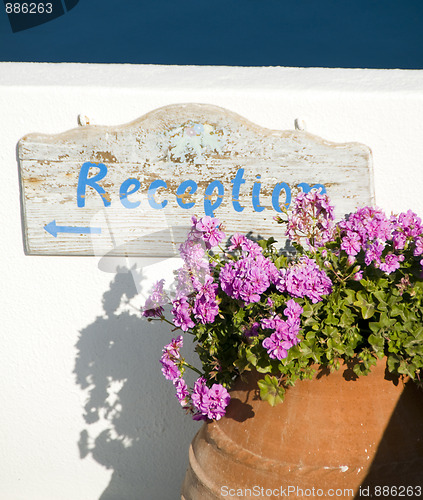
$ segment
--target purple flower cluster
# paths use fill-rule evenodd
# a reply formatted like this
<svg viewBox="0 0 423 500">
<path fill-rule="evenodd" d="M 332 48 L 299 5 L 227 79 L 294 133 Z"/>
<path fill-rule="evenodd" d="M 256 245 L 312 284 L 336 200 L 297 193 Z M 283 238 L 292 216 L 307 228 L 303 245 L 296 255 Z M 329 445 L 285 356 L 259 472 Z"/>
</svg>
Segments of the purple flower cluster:
<svg viewBox="0 0 423 500">
<path fill-rule="evenodd" d="M 362 249 L 366 251 L 369 249 L 369 256 L 366 258 L 369 263 L 373 261 L 372 257 L 379 259 L 385 245 L 385 242 L 391 238 L 392 227 L 391 223 L 384 213 L 384 212 L 378 209 L 370 207 L 365 207 L 349 215 L 348 219 L 344 219 L 338 223 L 341 233 L 342 242 L 341 243 L 341 249 L 345 251 L 349 256 L 356 256 Z M 378 243 L 380 246 L 374 245 L 370 247 L 370 243 Z"/>
<path fill-rule="evenodd" d="M 414 255 L 418 256 L 423 254 L 423 227 L 421 219 L 416 214 L 409 209 L 406 213 L 402 213 L 395 217 L 396 216 L 391 217 L 391 222 L 393 226 L 393 245 L 396 250 L 401 250 L 405 248 L 408 243 L 413 242 L 414 246 Z"/>
<path fill-rule="evenodd" d="M 183 346 L 183 337 L 179 335 L 176 339 L 172 339 L 172 341 L 164 347 L 162 351 L 163 353 L 160 359 L 160 363 L 162 364 L 162 372 L 166 379 L 173 381 L 181 377 L 181 373 L 179 367 L 181 362 L 179 349 Z"/>
<path fill-rule="evenodd" d="M 251 240 L 246 237 L 246 236 L 239 233 L 236 233 L 231 237 L 230 242 L 231 244 L 228 249 L 231 253 L 236 250 L 241 250 L 243 256 L 249 255 L 252 256 L 257 256 L 262 255 L 262 248 L 258 244 Z"/>
<path fill-rule="evenodd" d="M 193 293 L 198 286 L 210 273 L 210 267 L 204 247 L 205 245 L 203 241 L 194 237 L 192 231 L 191 231 L 186 241 L 179 246 L 179 251 L 185 265 L 176 271 L 176 292 L 177 298 L 186 297 Z"/>
<path fill-rule="evenodd" d="M 350 215 L 347 220 L 342 220 L 339 224 L 341 239 L 341 249 L 345 251 L 349 257 L 349 262 L 353 263 L 360 250 L 364 252 L 364 262 L 366 266 L 373 265 L 388 274 L 398 269 L 405 257 L 399 252 L 411 245 L 415 256 L 423 255 L 423 228 L 421 220 L 415 213 L 410 211 L 388 218 L 382 210 L 369 207 L 365 207 Z M 389 251 L 388 245 L 395 251 Z"/>
<path fill-rule="evenodd" d="M 377 263 L 377 267 L 378 267 L 383 271 L 388 274 L 389 274 L 400 268 L 400 262 L 403 262 L 405 258 L 404 255 L 397 255 L 390 252 L 385 256 L 384 260 L 379 263 Z"/>
<path fill-rule="evenodd" d="M 293 202 L 293 210 L 288 222 L 287 233 L 291 240 L 304 246 L 299 256 L 280 269 L 286 258 L 269 249 L 263 250 L 260 245 L 238 233 L 232 236 L 227 251 L 215 254 L 209 250 L 219 245 L 225 238 L 219 220 L 211 217 L 192 218 L 192 227 L 185 242 L 179 247 L 183 265 L 176 273 L 174 293 L 170 301 L 164 290 L 164 280 L 157 282 L 143 309 L 143 316 L 164 320 L 163 306 L 170 302 L 174 325 L 185 332 L 191 329 L 200 344 L 199 350 L 205 371 L 214 381 L 201 376 L 190 389 L 183 377 L 186 366 L 201 374 L 182 358 L 180 352 L 184 344 L 181 334 L 164 347 L 160 360 L 163 376 L 172 382 L 180 405 L 197 420 L 220 419 L 225 413 L 230 400 L 229 393 L 223 385 L 212 382 L 225 380 L 234 373 L 234 367 L 242 371 L 245 356 L 248 362 L 250 352 L 276 361 L 271 363 L 272 370 L 288 357 L 295 356 L 297 349 L 290 349 L 301 342 L 301 318 L 304 309 L 321 301 L 337 286 L 348 286 L 347 280 L 375 279 L 381 274 L 368 269 L 371 265 L 388 274 L 398 270 L 405 258 L 419 258 L 423 267 L 423 223 L 412 210 L 389 218 L 381 210 L 369 207 L 361 208 L 335 226 L 333 208 L 325 194 L 312 190 L 308 193 L 301 192 Z M 410 279 L 416 275 L 410 263 L 413 274 L 397 273 L 392 277 L 394 283 L 401 278 L 398 288 L 401 292 L 410 286 Z M 331 301 L 320 310 L 322 315 L 330 312 Z M 352 286 L 354 290 L 362 286 L 363 282 Z M 304 240 L 310 249 L 305 249 Z M 201 327 L 211 323 L 212 327 Z M 234 353 L 234 359 L 228 359 Z"/>
<path fill-rule="evenodd" d="M 235 299 L 240 300 L 247 304 L 259 301 L 261 294 L 267 290 L 271 283 L 275 283 L 278 278 L 278 272 L 275 266 L 270 260 L 263 256 L 261 247 L 257 244 L 240 235 L 236 234 L 231 240 L 232 245 L 229 250 L 241 249 L 242 254 L 239 260 L 227 262 L 220 272 L 219 279 L 222 290 L 229 296 Z"/>
<path fill-rule="evenodd" d="M 209 275 L 204 278 L 204 283 L 196 283 L 195 287 L 197 294 L 194 301 L 193 310 L 194 316 L 203 324 L 212 323 L 219 312 L 216 293 L 218 288 L 218 284 L 214 282 L 212 276 Z"/>
<path fill-rule="evenodd" d="M 260 323 L 256 322 L 255 322 L 245 327 L 243 331 L 244 336 L 248 338 L 251 337 L 255 337 L 258 335 L 259 331 Z"/>
<path fill-rule="evenodd" d="M 155 317 L 160 318 L 162 315 L 164 310 L 162 306 L 168 303 L 168 298 L 164 290 L 164 278 L 154 284 L 152 293 L 147 299 L 144 306 L 141 310 L 144 317 Z"/>
<path fill-rule="evenodd" d="M 185 331 L 195 326 L 195 320 L 204 324 L 213 322 L 219 310 L 217 296 L 218 284 L 214 282 L 205 248 L 211 248 L 219 244 L 225 236 L 219 228 L 220 224 L 219 220 L 208 216 L 198 219 L 194 216 L 192 220 L 192 227 L 187 239 L 180 247 L 180 253 L 185 265 L 176 272 L 176 299 L 172 303 L 172 311 L 174 324 Z"/>
<path fill-rule="evenodd" d="M 293 263 L 286 268 L 281 269 L 279 273 L 279 278 L 276 284 L 276 288 L 281 292 L 288 292 L 291 296 L 298 297 L 308 297 L 314 303 L 321 301 L 324 295 L 329 295 L 332 291 L 332 282 L 325 272 L 321 270 L 316 262 L 308 257 L 305 256 L 300 258 L 298 262 Z"/>
<path fill-rule="evenodd" d="M 206 419 L 211 419 L 218 420 L 225 414 L 227 405 L 229 404 L 230 396 L 227 390 L 220 384 L 213 384 L 211 388 L 206 385 L 206 381 L 204 377 L 200 377 L 195 383 L 193 392 L 191 398 L 194 408 L 198 411 L 194 414 L 193 418 L 197 420 Z"/>
<path fill-rule="evenodd" d="M 180 378 L 174 380 L 173 383 L 176 390 L 175 396 L 176 396 L 182 407 L 187 407 L 189 404 L 189 398 L 190 394 L 186 383 L 184 379 Z"/>
<path fill-rule="evenodd" d="M 292 212 L 289 217 L 286 234 L 290 240 L 301 244 L 304 237 L 306 242 L 311 249 L 322 246 L 326 243 L 333 240 L 335 228 L 334 219 L 334 207 L 330 204 L 328 196 L 313 189 L 309 193 L 300 192 L 292 203 Z"/>
<path fill-rule="evenodd" d="M 193 415 L 193 419 L 197 420 L 204 419 L 213 419 L 218 420 L 226 413 L 226 407 L 229 403 L 230 397 L 226 389 L 220 384 L 213 384 L 211 388 L 206 385 L 206 381 L 204 377 L 200 377 L 195 383 L 194 388 L 191 395 L 185 380 L 182 378 L 181 367 L 184 363 L 180 355 L 180 350 L 183 346 L 183 337 L 179 336 L 168 344 L 162 350 L 163 353 L 160 359 L 162 366 L 162 372 L 166 379 L 171 380 L 175 388 L 175 395 L 182 407 L 189 409 Z"/>
<path fill-rule="evenodd" d="M 180 327 L 183 331 L 187 331 L 190 328 L 194 328 L 195 324 L 191 317 L 192 307 L 185 296 L 180 298 L 181 299 L 177 299 L 172 302 L 173 307 L 172 309 L 173 321 L 176 327 Z"/>
<path fill-rule="evenodd" d="M 291 298 L 286 304 L 286 308 L 283 314 L 288 318 L 284 321 L 278 314 L 270 318 L 262 319 L 261 324 L 262 329 L 269 329 L 274 331 L 271 335 L 263 340 L 262 345 L 267 351 L 270 358 L 281 360 L 287 357 L 289 348 L 299 343 L 298 335 L 300 328 L 300 317 L 303 311 L 302 307 Z"/>
<path fill-rule="evenodd" d="M 198 219 L 194 216 L 192 219 L 193 226 L 191 232 L 191 233 L 195 238 L 200 239 L 204 241 L 208 249 L 218 246 L 225 238 L 225 234 L 219 229 L 220 223 L 219 219 L 212 217 L 208 216 Z"/>
</svg>

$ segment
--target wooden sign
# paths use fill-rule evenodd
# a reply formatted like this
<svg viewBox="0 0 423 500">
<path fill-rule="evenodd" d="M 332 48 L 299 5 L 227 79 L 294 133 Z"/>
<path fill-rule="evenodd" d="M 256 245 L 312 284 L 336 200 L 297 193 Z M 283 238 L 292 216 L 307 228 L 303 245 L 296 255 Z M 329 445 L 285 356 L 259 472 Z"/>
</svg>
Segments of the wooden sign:
<svg viewBox="0 0 423 500">
<path fill-rule="evenodd" d="M 86 125 L 57 135 L 30 134 L 20 140 L 19 146 L 26 253 L 36 255 L 115 255 L 164 257 L 176 254 L 178 246 L 185 238 L 192 216 L 215 215 L 225 225 L 227 235 L 240 232 L 266 237 L 273 236 L 282 243 L 282 228 L 272 220 L 281 210 L 281 206 L 288 206 L 297 191 L 319 188 L 328 193 L 336 207 L 336 215 L 340 217 L 360 206 L 373 203 L 373 182 L 370 151 L 367 146 L 355 143 L 335 144 L 303 131 L 275 131 L 262 128 L 227 110 L 209 105 L 188 104 L 168 106 L 154 111 L 128 124 L 112 127 Z"/>
</svg>

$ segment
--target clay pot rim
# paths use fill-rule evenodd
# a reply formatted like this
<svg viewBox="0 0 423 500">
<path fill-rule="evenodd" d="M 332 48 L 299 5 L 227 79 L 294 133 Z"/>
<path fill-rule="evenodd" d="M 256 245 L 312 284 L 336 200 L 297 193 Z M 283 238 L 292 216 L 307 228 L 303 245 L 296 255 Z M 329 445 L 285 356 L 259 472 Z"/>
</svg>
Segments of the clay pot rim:
<svg viewBox="0 0 423 500">
<path fill-rule="evenodd" d="M 384 372 L 384 379 L 391 382 L 397 387 L 400 383 L 403 386 L 414 381 L 408 375 L 399 375 L 391 373 L 388 369 L 387 364 L 387 356 L 380 358 L 376 358 L 376 365 L 372 365 L 369 374 L 357 376 L 352 368 L 361 361 L 356 356 L 348 360 L 339 357 L 340 364 L 338 369 L 331 370 L 331 367 L 323 364 L 313 363 L 306 367 L 314 371 L 311 379 L 296 380 L 295 384 L 316 379 L 318 380 L 326 376 L 333 375 L 339 378 L 341 377 L 348 381 L 353 382 L 366 377 L 380 377 L 382 369 Z M 229 392 L 232 391 L 235 385 L 239 381 L 244 382 L 248 382 L 252 379 L 257 381 L 262 379 L 267 375 L 279 376 L 268 372 L 261 372 L 254 368 L 250 370 L 245 370 L 235 378 Z M 290 385 L 285 388 L 289 390 Z"/>
</svg>

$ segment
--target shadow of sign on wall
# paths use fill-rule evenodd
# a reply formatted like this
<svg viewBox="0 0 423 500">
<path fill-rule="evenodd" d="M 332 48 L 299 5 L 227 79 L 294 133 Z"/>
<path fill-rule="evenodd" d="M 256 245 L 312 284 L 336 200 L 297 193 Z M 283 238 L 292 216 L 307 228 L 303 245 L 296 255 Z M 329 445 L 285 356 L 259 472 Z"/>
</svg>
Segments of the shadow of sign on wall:
<svg viewBox="0 0 423 500">
<path fill-rule="evenodd" d="M 3 0 L 12 30 L 14 33 L 35 27 L 57 18 L 74 8 L 79 2 L 79 0 L 39 0 L 24 2 L 16 0 Z"/>
</svg>

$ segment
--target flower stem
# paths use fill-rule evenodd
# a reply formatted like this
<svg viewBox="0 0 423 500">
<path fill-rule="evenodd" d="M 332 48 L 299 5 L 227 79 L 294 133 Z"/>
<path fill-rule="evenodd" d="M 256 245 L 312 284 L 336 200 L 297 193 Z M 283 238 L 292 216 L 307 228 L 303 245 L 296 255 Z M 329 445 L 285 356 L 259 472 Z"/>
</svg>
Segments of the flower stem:
<svg viewBox="0 0 423 500">
<path fill-rule="evenodd" d="M 188 363 L 184 360 L 183 363 L 183 365 L 189 368 L 200 375 L 201 376 L 204 374 L 201 372 L 196 368 L 190 364 Z"/>
<path fill-rule="evenodd" d="M 160 320 L 165 322 L 172 326 L 173 327 L 175 327 L 175 325 L 170 321 L 163 315 L 162 315 L 160 319 Z"/>
</svg>

